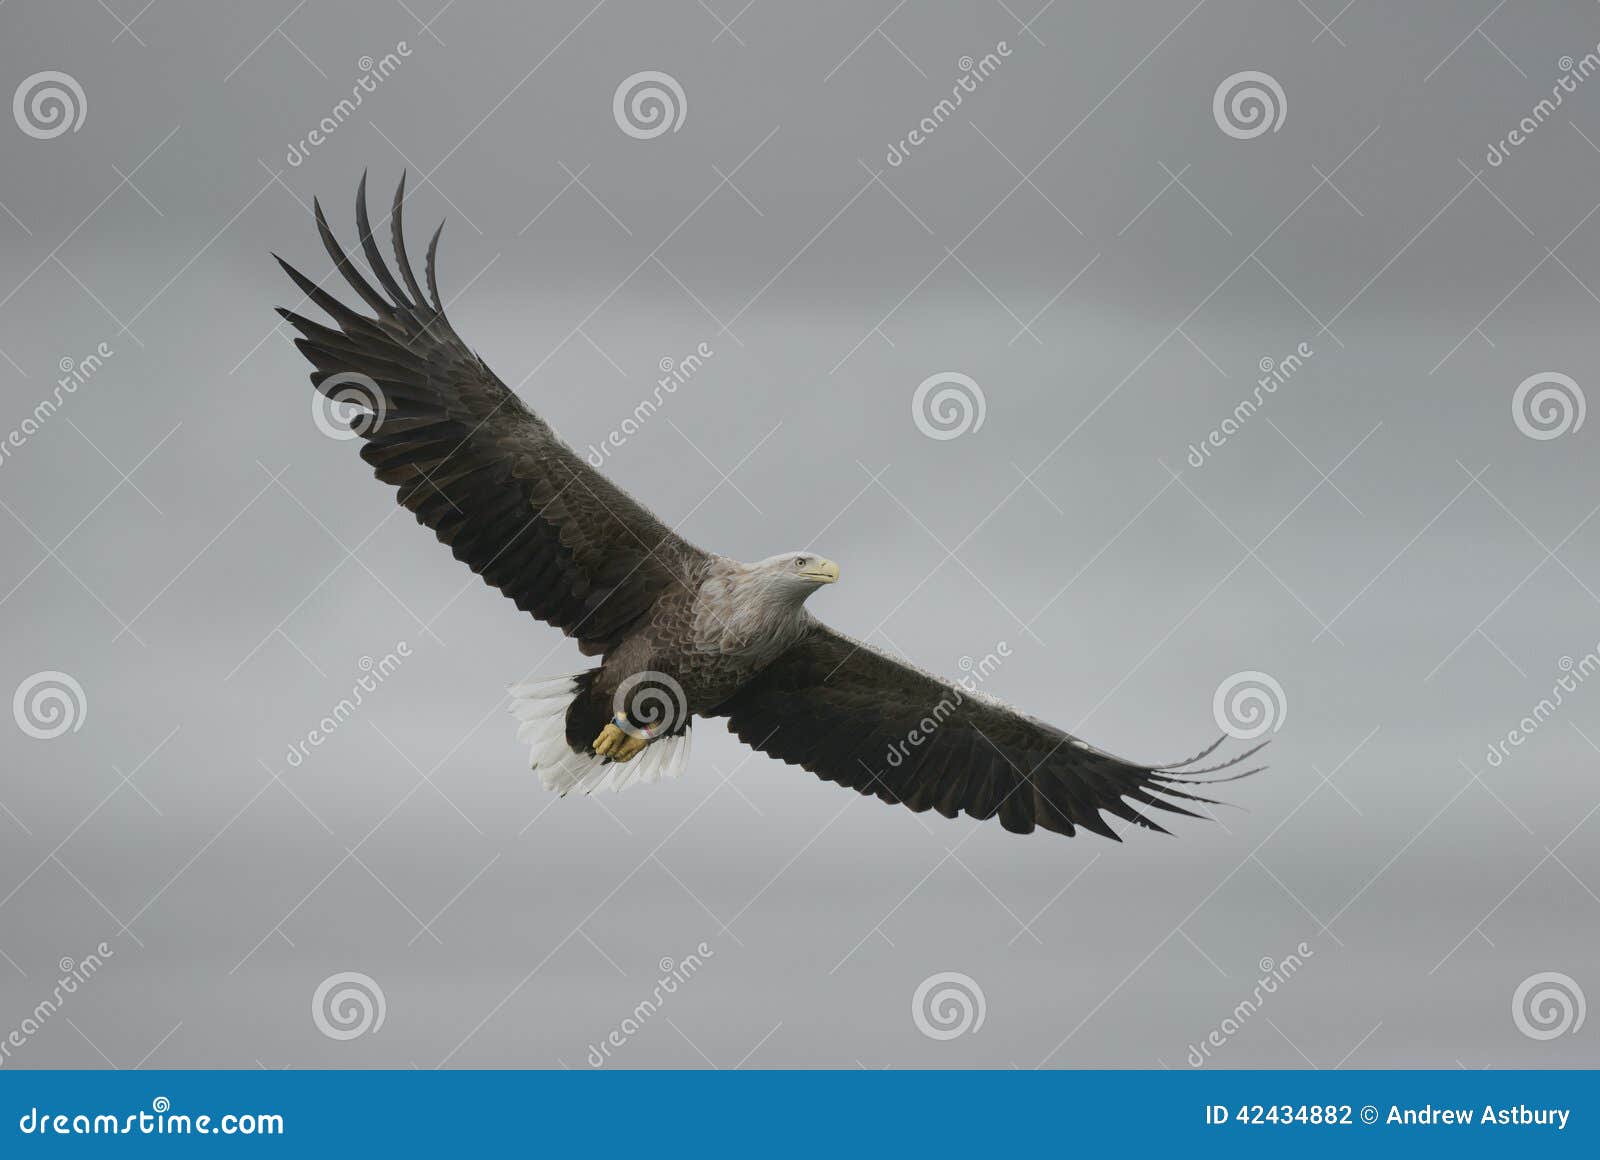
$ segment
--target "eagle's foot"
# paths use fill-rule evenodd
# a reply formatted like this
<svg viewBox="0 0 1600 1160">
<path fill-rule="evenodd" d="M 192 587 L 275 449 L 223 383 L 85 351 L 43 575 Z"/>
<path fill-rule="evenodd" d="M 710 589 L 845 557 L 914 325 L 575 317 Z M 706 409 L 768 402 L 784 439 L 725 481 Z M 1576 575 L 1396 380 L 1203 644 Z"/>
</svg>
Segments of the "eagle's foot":
<svg viewBox="0 0 1600 1160">
<path fill-rule="evenodd" d="M 648 745 L 648 738 L 635 736 L 625 731 L 614 723 L 609 723 L 594 740 L 592 748 L 596 755 L 607 757 L 616 762 L 628 762 Z"/>
</svg>

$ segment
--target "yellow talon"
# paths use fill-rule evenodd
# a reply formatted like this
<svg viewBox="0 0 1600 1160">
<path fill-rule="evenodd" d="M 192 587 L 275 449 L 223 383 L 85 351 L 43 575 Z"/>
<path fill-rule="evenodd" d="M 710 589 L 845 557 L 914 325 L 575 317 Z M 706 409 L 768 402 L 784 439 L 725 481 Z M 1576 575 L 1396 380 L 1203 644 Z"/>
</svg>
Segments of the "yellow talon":
<svg viewBox="0 0 1600 1160">
<path fill-rule="evenodd" d="M 612 760 L 618 762 L 626 762 L 630 760 L 643 750 L 649 742 L 647 738 L 625 734 L 624 741 L 611 752 Z"/>
<path fill-rule="evenodd" d="M 592 745 L 593 752 L 598 756 L 610 756 L 620 745 L 627 735 L 614 723 L 608 723 L 594 741 Z"/>
<path fill-rule="evenodd" d="M 607 757 L 616 762 L 627 762 L 639 753 L 648 743 L 648 739 L 634 736 L 613 723 L 609 723 L 594 740 L 592 748 L 596 755 Z"/>
</svg>

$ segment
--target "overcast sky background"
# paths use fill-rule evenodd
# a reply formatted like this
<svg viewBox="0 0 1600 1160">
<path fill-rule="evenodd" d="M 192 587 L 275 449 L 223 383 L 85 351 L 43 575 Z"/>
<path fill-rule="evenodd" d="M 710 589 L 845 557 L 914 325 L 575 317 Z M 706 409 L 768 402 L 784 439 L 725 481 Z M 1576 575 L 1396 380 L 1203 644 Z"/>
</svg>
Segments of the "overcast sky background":
<svg viewBox="0 0 1600 1160">
<path fill-rule="evenodd" d="M 1600 998 L 1600 681 L 1578 689 L 1498 766 L 1486 756 L 1600 640 L 1600 419 L 1532 439 L 1514 421 L 1512 395 L 1530 375 L 1563 373 L 1591 394 L 1600 284 L 1600 79 L 1583 83 L 1496 166 L 1485 157 L 1600 39 L 1594 3 L 1151 3 L 497 3 L 11 3 L 0 9 L 0 97 L 53 69 L 82 88 L 82 125 L 51 137 L 0 119 L 0 439 L 21 428 L 62 372 L 106 343 L 104 365 L 0 460 L 0 701 L 40 673 L 65 672 L 82 688 L 73 729 L 47 740 L 0 721 L 0 1040 L 52 995 L 61 966 L 108 945 L 104 968 L 14 1048 L 5 1066 L 589 1066 L 588 1055 L 701 942 L 704 966 L 611 1052 L 615 1066 L 1189 1066 L 1188 1055 L 1300 943 L 1304 967 L 1213 1049 L 1211 1066 L 1594 1066 L 1600 1019 L 1546 1040 L 1519 1031 L 1512 1000 L 1524 979 L 1554 971 Z M 832 624 L 944 673 L 1008 645 L 987 690 L 1131 758 L 1176 759 L 1214 737 L 1213 692 L 1234 673 L 1266 672 L 1283 688 L 1268 774 L 1219 788 L 1235 809 L 1117 844 L 909 814 L 750 753 L 710 721 L 683 781 L 600 800 L 550 798 L 529 773 L 502 695 L 507 682 L 586 667 L 573 645 L 470 576 L 314 418 L 305 365 L 270 310 L 299 300 L 268 252 L 328 275 L 308 211 L 316 194 L 349 244 L 355 182 L 368 169 L 379 214 L 406 167 L 413 254 L 443 217 L 439 282 L 465 340 L 578 448 L 617 430 L 661 372 L 704 342 L 715 353 L 609 460 L 606 471 L 699 545 L 747 560 L 806 545 L 841 562 L 844 581 L 811 601 Z M 617 86 L 640 71 L 669 73 L 684 93 L 678 129 L 638 139 L 613 118 Z M 985 420 L 955 439 L 929 439 L 912 416 L 917 385 L 941 372 L 971 376 Z M 1266 72 L 1283 91 L 1281 125 L 1252 137 L 1225 134 L 1212 108 L 1225 77 Z M 936 1040 L 911 1015 L 919 983 L 958 971 L 984 996 L 982 1025 Z M 336 1040 L 312 1016 L 319 983 L 350 971 L 383 993 L 383 1024 Z M 328 741 L 297 766 L 288 751 L 401 641 L 411 655 Z M 1305 365 L 1197 468 L 1189 454 L 1301 342 Z M 1010 55 L 898 166 L 886 156 L 999 41 Z M 288 154 L 401 41 L 409 55 L 301 163 Z"/>
</svg>

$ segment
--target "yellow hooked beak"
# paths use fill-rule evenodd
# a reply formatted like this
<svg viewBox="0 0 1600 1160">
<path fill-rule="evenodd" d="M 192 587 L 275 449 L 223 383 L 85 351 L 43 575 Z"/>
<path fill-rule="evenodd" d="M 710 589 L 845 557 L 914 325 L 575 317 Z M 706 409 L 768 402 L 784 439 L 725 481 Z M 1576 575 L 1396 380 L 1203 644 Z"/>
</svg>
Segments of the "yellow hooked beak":
<svg viewBox="0 0 1600 1160">
<path fill-rule="evenodd" d="M 837 582 L 840 576 L 839 566 L 831 560 L 821 560 L 815 567 L 800 574 L 820 583 L 832 583 Z"/>
</svg>

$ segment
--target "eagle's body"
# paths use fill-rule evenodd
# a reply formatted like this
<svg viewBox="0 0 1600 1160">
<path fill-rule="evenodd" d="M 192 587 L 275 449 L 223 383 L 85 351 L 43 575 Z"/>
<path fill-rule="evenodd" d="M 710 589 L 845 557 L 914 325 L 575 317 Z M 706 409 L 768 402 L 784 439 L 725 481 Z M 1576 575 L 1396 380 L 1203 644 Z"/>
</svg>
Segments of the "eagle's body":
<svg viewBox="0 0 1600 1160">
<path fill-rule="evenodd" d="M 661 667 L 682 682 L 692 713 L 709 714 L 807 633 L 815 622 L 804 609 L 804 601 L 816 585 L 803 581 L 792 584 L 779 582 L 780 568 L 751 567 L 719 556 L 697 571 L 683 590 L 664 594 L 647 629 L 639 634 L 638 644 L 649 652 L 633 655 L 631 638 L 619 651 L 618 659 L 626 666 Z"/>
<path fill-rule="evenodd" d="M 1070 835 L 1080 826 L 1116 838 L 1101 811 L 1132 824 L 1160 830 L 1139 806 L 1195 816 L 1177 801 L 1209 803 L 1184 789 L 1196 776 L 1237 764 L 1248 752 L 1210 769 L 1193 769 L 1220 741 L 1184 763 L 1149 765 L 1124 761 L 958 682 L 947 682 L 829 629 L 805 610 L 805 599 L 840 575 L 834 563 L 802 550 L 746 565 L 691 545 L 579 457 L 464 344 L 445 317 L 436 282 L 437 231 L 427 253 L 425 295 L 407 257 L 401 219 L 405 182 L 396 193 L 388 225 L 402 286 L 379 252 L 367 214 L 364 178 L 356 202 L 362 250 L 381 290 L 372 285 L 335 241 L 318 205 L 316 221 L 329 256 L 375 316 L 360 315 L 284 263 L 299 288 L 339 324 L 332 329 L 289 311 L 279 311 L 303 336 L 296 343 L 314 365 L 313 382 L 326 396 L 361 407 L 362 455 L 407 508 L 466 564 L 524 609 L 575 638 L 582 653 L 603 658 L 597 669 L 512 687 L 512 706 L 544 783 L 563 792 L 616 788 L 683 772 L 693 718 L 722 717 L 743 742 L 830 780 L 911 808 L 991 818 L 1020 833 L 1042 827 Z"/>
<path fill-rule="evenodd" d="M 785 568 L 746 565 L 721 556 L 685 562 L 678 583 L 667 586 L 642 622 L 609 650 L 599 668 L 565 678 L 513 687 L 513 709 L 526 720 L 547 721 L 559 715 L 563 728 L 523 728 L 534 743 L 533 764 L 550 788 L 590 790 L 603 783 L 615 789 L 648 777 L 652 767 L 642 772 L 607 770 L 604 751 L 597 760 L 581 760 L 585 747 L 612 725 L 631 739 L 635 753 L 648 740 L 684 738 L 693 717 L 711 715 L 745 685 L 811 631 L 816 623 L 803 608 L 804 598 L 816 585 L 789 579 Z M 659 776 L 676 776 L 687 759 L 687 746 L 677 745 Z M 801 553 L 795 559 L 816 560 Z"/>
</svg>

